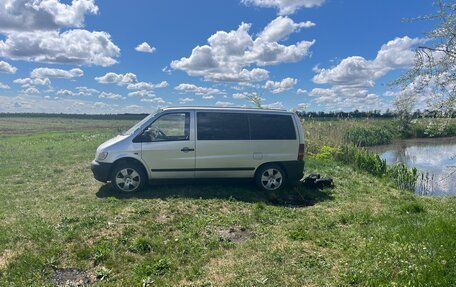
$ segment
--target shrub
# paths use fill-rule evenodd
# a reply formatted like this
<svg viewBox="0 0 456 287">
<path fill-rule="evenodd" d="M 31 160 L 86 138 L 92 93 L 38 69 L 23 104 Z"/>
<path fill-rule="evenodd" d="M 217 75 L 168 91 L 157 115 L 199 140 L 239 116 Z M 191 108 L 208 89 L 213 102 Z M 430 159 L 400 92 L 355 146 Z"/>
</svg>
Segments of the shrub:
<svg viewBox="0 0 456 287">
<path fill-rule="evenodd" d="M 314 155 L 316 158 L 325 160 L 330 159 L 334 156 L 333 155 L 337 150 L 338 149 L 333 147 L 327 146 L 326 145 L 322 147 L 318 153 Z"/>
</svg>

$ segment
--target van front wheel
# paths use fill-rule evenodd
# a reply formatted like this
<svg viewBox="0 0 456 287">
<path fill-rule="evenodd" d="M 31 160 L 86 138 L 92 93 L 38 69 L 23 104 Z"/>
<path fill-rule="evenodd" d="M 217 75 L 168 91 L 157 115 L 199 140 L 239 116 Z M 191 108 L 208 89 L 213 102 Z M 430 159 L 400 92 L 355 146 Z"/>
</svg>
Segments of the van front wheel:
<svg viewBox="0 0 456 287">
<path fill-rule="evenodd" d="M 286 177 L 284 172 L 282 168 L 277 165 L 273 164 L 268 164 L 261 167 L 257 172 L 255 178 L 256 183 L 259 188 L 264 191 L 275 191 L 281 189 L 286 183 Z"/>
<path fill-rule="evenodd" d="M 111 177 L 111 184 L 117 191 L 122 192 L 135 192 L 141 190 L 144 186 L 146 182 L 146 175 L 144 171 L 141 167 L 134 163 L 124 162 L 116 165 L 112 172 Z"/>
</svg>

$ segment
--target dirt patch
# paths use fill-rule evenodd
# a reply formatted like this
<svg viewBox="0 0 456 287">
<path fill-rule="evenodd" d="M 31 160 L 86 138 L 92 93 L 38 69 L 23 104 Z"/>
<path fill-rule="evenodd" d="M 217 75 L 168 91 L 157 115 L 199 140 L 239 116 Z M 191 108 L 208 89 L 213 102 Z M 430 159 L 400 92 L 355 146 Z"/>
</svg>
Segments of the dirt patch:
<svg viewBox="0 0 456 287">
<path fill-rule="evenodd" d="M 12 257 L 14 257 L 14 252 L 8 249 L 6 249 L 0 256 L 0 269 L 1 269 L 5 268 Z"/>
<path fill-rule="evenodd" d="M 167 211 L 160 210 L 160 211 L 156 218 L 156 222 L 161 223 L 166 223 L 172 220 L 173 220 L 174 216 L 170 213 Z"/>
<path fill-rule="evenodd" d="M 92 275 L 87 272 L 80 269 L 72 268 L 55 268 L 52 275 L 52 279 L 54 286 L 59 287 L 66 287 L 85 286 L 93 284 L 96 280 L 95 276 Z"/>
<path fill-rule="evenodd" d="M 254 237 L 255 234 L 251 231 L 243 227 L 237 228 L 239 227 L 233 227 L 229 228 L 218 228 L 215 233 L 219 236 L 219 240 L 222 241 L 226 241 L 235 243 L 239 243 L 247 240 L 253 237 Z"/>
</svg>

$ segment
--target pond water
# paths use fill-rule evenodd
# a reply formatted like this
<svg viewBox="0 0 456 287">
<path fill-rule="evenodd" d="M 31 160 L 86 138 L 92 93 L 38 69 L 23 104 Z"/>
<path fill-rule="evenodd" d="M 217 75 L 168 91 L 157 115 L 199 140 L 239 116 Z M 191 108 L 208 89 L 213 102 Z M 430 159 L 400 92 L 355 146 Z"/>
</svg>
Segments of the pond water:
<svg viewBox="0 0 456 287">
<path fill-rule="evenodd" d="M 404 140 L 393 143 L 394 144 L 373 147 L 369 150 L 379 153 L 381 158 L 385 159 L 388 164 L 403 163 L 410 167 L 415 166 L 420 172 L 420 176 L 416 188 L 416 192 L 420 194 L 424 194 L 444 196 L 447 195 L 456 196 L 456 136 L 449 138 L 423 139 Z"/>
</svg>

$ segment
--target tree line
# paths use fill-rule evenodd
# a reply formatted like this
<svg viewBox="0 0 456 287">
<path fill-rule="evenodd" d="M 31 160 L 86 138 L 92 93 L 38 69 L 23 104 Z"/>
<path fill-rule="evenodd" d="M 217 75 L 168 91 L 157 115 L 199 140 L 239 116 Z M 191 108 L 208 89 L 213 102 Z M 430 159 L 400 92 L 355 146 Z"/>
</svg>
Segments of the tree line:
<svg viewBox="0 0 456 287">
<path fill-rule="evenodd" d="M 83 119 L 106 120 L 140 120 L 146 117 L 149 114 L 135 114 L 131 113 L 119 114 L 75 114 L 53 113 L 0 113 L 1 118 L 9 117 L 45 118 L 60 118 Z M 388 110 L 383 112 L 379 110 L 365 111 L 354 110 L 349 112 L 339 111 L 296 111 L 296 114 L 301 118 L 331 119 L 368 118 L 394 118 L 398 115 L 396 111 Z M 429 110 L 416 110 L 411 114 L 411 118 L 434 118 L 447 117 L 456 118 L 456 111 L 449 115 L 447 114 L 443 115 L 440 111 L 436 110 L 433 111 Z"/>
</svg>

